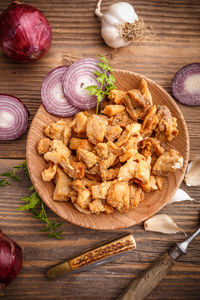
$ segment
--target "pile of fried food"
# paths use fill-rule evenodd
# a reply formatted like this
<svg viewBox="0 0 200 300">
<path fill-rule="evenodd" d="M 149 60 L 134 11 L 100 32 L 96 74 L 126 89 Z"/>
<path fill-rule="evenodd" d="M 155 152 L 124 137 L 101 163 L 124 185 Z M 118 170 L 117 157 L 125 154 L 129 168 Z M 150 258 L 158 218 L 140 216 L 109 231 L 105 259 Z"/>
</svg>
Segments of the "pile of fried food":
<svg viewBox="0 0 200 300">
<path fill-rule="evenodd" d="M 104 101 L 102 110 L 100 115 L 96 115 L 93 111 L 85 111 L 77 113 L 73 118 L 61 119 L 44 127 L 45 138 L 41 139 L 36 147 L 38 152 L 48 162 L 48 166 L 42 173 L 43 181 L 49 181 L 54 179 L 55 188 L 52 198 L 56 201 L 66 201 L 70 199 L 76 209 L 86 214 L 97 214 L 101 212 L 110 213 L 116 210 L 122 213 L 137 206 L 144 197 L 144 192 L 148 192 L 162 189 L 164 175 L 183 167 L 183 158 L 174 148 L 167 151 L 163 148 L 163 143 L 171 140 L 178 135 L 177 122 L 176 118 L 172 117 L 170 110 L 165 106 L 153 104 L 151 95 L 146 81 L 143 78 L 138 89 L 132 89 L 127 92 L 117 89 L 110 91 L 109 102 Z"/>
</svg>

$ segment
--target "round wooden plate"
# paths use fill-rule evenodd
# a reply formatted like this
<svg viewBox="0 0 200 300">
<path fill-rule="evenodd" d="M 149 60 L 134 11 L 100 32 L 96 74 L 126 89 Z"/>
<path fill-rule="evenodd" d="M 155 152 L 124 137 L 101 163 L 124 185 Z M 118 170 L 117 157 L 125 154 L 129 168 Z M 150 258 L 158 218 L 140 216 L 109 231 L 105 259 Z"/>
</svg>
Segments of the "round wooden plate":
<svg viewBox="0 0 200 300">
<path fill-rule="evenodd" d="M 58 118 L 53 116 L 46 112 L 42 105 L 40 106 L 33 120 L 28 134 L 26 150 L 26 155 L 29 172 L 32 182 L 39 195 L 49 208 L 62 218 L 72 223 L 83 227 L 100 230 L 110 230 L 128 227 L 141 222 L 158 212 L 162 207 L 166 205 L 182 182 L 188 161 L 189 151 L 189 140 L 187 128 L 182 114 L 175 102 L 165 90 L 153 81 L 138 74 L 132 72 L 121 70 L 114 70 L 114 74 L 117 80 L 116 85 L 119 89 L 128 90 L 133 88 L 137 88 L 142 78 L 147 80 L 152 96 L 154 103 L 168 106 L 172 113 L 177 119 L 178 123 L 179 135 L 175 138 L 170 143 L 166 144 L 165 148 L 173 148 L 179 151 L 184 159 L 184 165 L 182 169 L 168 175 L 165 179 L 162 191 L 158 191 L 145 194 L 145 199 L 141 202 L 137 208 L 131 210 L 126 213 L 122 214 L 118 212 L 114 212 L 108 215 L 102 213 L 98 215 L 87 215 L 80 212 L 74 208 L 70 201 L 64 202 L 54 201 L 52 197 L 54 189 L 54 184 L 51 182 L 44 182 L 41 177 L 41 174 L 46 165 L 43 157 L 39 156 L 36 150 L 36 146 L 38 142 L 43 136 L 43 126 L 60 118 Z"/>
</svg>

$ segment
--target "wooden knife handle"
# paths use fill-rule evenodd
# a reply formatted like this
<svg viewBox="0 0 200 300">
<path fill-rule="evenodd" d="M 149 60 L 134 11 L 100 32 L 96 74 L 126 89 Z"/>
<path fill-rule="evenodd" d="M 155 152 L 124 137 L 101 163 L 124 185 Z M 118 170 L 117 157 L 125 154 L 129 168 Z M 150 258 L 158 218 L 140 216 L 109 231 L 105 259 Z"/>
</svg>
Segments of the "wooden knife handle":
<svg viewBox="0 0 200 300">
<path fill-rule="evenodd" d="M 142 273 L 140 277 L 131 282 L 128 286 L 117 299 L 118 300 L 141 300 L 145 298 L 158 284 L 172 267 L 174 266 L 175 262 L 166 252 L 165 254 L 155 261 L 155 263 L 143 273 Z"/>
</svg>

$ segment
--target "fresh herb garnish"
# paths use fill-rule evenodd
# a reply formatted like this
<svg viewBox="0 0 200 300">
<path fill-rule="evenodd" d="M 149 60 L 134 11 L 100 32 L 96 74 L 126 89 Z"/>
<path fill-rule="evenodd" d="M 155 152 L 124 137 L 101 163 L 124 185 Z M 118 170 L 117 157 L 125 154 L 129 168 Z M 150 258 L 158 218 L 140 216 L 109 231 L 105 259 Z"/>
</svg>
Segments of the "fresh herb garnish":
<svg viewBox="0 0 200 300">
<path fill-rule="evenodd" d="M 23 162 L 23 163 L 17 166 L 15 166 L 13 167 L 13 171 L 9 172 L 7 172 L 0 174 L 1 177 L 4 177 L 0 179 L 0 187 L 4 187 L 6 185 L 11 185 L 10 180 L 11 179 L 18 181 L 22 181 L 21 180 L 16 174 L 17 171 L 22 168 L 27 176 L 28 176 L 28 170 L 26 162 Z"/>
<path fill-rule="evenodd" d="M 103 71 L 103 73 L 97 71 L 93 71 L 96 76 L 98 81 L 101 83 L 100 88 L 98 86 L 94 85 L 92 85 L 85 88 L 90 92 L 90 95 L 95 95 L 97 98 L 96 114 L 98 114 L 99 109 L 99 105 L 102 100 L 103 100 L 105 95 L 108 95 L 110 90 L 115 89 L 116 87 L 114 84 L 116 80 L 113 74 L 110 73 L 113 69 L 109 66 L 108 61 L 104 56 L 100 55 L 97 55 L 100 57 L 101 61 L 101 62 L 98 63 L 98 65 Z"/>
<path fill-rule="evenodd" d="M 16 209 L 20 211 L 28 210 L 32 212 L 34 218 L 38 218 L 41 222 L 46 223 L 46 226 L 39 231 L 45 232 L 48 232 L 48 237 L 54 237 L 58 239 L 62 239 L 61 233 L 64 231 L 60 230 L 56 230 L 63 224 L 61 223 L 55 223 L 54 221 L 50 221 L 46 213 L 45 206 L 43 202 L 35 190 L 35 189 L 32 185 L 28 190 L 33 192 L 30 196 L 22 198 L 21 200 L 25 202 L 27 202 L 28 203 Z M 9 179 L 13 179 L 18 181 L 22 180 L 16 175 L 16 171 L 22 168 L 24 172 L 27 177 L 29 177 L 29 175 L 26 161 L 25 160 L 22 164 L 13 167 L 13 171 L 6 173 L 2 173 L 0 176 L 5 177 L 1 179 L 0 180 L 0 187 L 4 187 L 6 184 L 9 185 L 11 184 L 9 180 Z"/>
<path fill-rule="evenodd" d="M 33 186 L 28 190 L 33 192 L 30 196 L 22 198 L 21 200 L 25 202 L 27 202 L 28 203 L 16 209 L 20 211 L 29 210 L 33 213 L 33 217 L 39 219 L 41 222 L 46 223 L 46 226 L 39 231 L 45 232 L 49 232 L 48 235 L 48 237 L 54 237 L 58 239 L 62 239 L 61 234 L 63 232 L 62 230 L 58 231 L 55 230 L 63 224 L 61 223 L 56 223 L 52 221 L 49 220 L 46 213 L 44 204 L 43 202 L 35 190 Z"/>
</svg>

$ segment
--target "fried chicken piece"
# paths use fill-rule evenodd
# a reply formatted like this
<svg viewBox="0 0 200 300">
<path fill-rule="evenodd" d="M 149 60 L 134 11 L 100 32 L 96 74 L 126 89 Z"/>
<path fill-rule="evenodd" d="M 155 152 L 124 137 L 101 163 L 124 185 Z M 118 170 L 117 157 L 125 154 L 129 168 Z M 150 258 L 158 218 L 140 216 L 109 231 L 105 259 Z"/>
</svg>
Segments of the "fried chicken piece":
<svg viewBox="0 0 200 300">
<path fill-rule="evenodd" d="M 140 106 L 144 108 L 146 108 L 150 106 L 152 101 L 151 102 L 145 97 L 144 96 L 140 91 L 141 90 L 135 89 L 133 89 L 128 91 L 128 95 L 129 95 L 132 101 L 132 104 L 136 106 Z"/>
<path fill-rule="evenodd" d="M 159 176 L 156 176 L 156 183 L 157 185 L 159 190 L 162 190 L 163 182 L 164 181 L 163 177 Z"/>
<path fill-rule="evenodd" d="M 123 154 L 124 152 L 125 154 L 126 149 L 124 147 L 120 147 L 116 146 L 116 144 L 111 141 L 109 141 L 107 142 L 108 148 L 110 153 L 112 153 L 117 156 L 119 156 Z"/>
<path fill-rule="evenodd" d="M 53 195 L 53 200 L 62 201 L 68 201 L 69 199 L 69 197 L 68 196 L 71 190 L 71 183 L 72 181 L 69 176 L 68 176 L 62 171 L 60 167 L 58 167 L 56 171 L 55 180 L 56 186 Z"/>
<path fill-rule="evenodd" d="M 81 207 L 77 202 L 73 202 L 74 207 L 79 211 L 82 213 L 87 214 L 88 215 L 92 213 L 90 211 L 89 208 L 88 209 L 86 208 Z"/>
<path fill-rule="evenodd" d="M 170 141 L 176 136 L 178 135 L 177 122 L 176 118 L 172 117 L 170 110 L 165 106 L 158 106 L 157 109 L 157 116 L 159 120 L 158 126 L 156 128 L 156 138 L 162 141 L 166 141 L 164 140 Z"/>
<path fill-rule="evenodd" d="M 119 157 L 120 162 L 123 162 L 121 163 L 125 162 L 131 158 L 136 158 L 138 153 L 137 150 L 138 149 L 128 149 L 124 154 Z"/>
<path fill-rule="evenodd" d="M 101 200 L 100 199 L 96 199 L 90 203 L 89 204 L 89 209 L 91 213 L 98 214 L 101 212 L 105 211 L 105 208 Z"/>
<path fill-rule="evenodd" d="M 79 136 L 81 134 L 86 132 L 86 130 L 87 116 L 85 112 L 80 112 L 76 114 L 73 120 L 72 127 L 75 133 Z"/>
<path fill-rule="evenodd" d="M 114 89 L 110 91 L 108 97 L 111 101 L 117 104 L 122 104 L 125 97 L 126 95 L 128 93 L 122 90 Z"/>
<path fill-rule="evenodd" d="M 50 148 L 48 153 L 47 151 L 44 155 L 44 158 L 45 160 L 55 162 L 53 163 L 58 164 L 63 160 L 68 159 L 71 154 L 70 150 L 64 145 L 62 141 L 54 139 L 51 143 L 51 147 Z"/>
<path fill-rule="evenodd" d="M 142 79 L 141 83 L 140 84 L 139 88 L 143 96 L 146 100 L 146 102 L 148 105 L 152 105 L 153 104 L 152 97 L 150 91 L 148 87 L 148 85 L 145 79 Z"/>
<path fill-rule="evenodd" d="M 39 155 L 42 155 L 49 151 L 49 150 L 51 146 L 51 140 L 48 138 L 44 138 L 40 140 L 37 145 L 37 150 Z"/>
<path fill-rule="evenodd" d="M 143 154 L 146 158 L 153 155 L 154 153 L 158 156 L 159 156 L 164 153 L 164 149 L 161 145 L 161 141 L 155 138 L 151 138 L 150 137 L 146 138 L 139 143 L 139 147 L 141 150 L 142 156 Z"/>
<path fill-rule="evenodd" d="M 66 121 L 62 120 L 58 120 L 58 121 L 50 123 L 50 124 L 44 127 L 44 131 L 45 135 L 51 138 L 52 139 L 54 139 L 61 140 L 66 146 L 68 142 L 71 135 L 71 129 L 69 125 Z"/>
<path fill-rule="evenodd" d="M 153 191 L 158 189 L 156 178 L 154 175 L 151 175 L 149 180 L 146 184 L 142 184 L 140 185 L 145 192 L 148 192 Z"/>
<path fill-rule="evenodd" d="M 101 178 L 103 181 L 107 181 L 117 178 L 119 172 L 119 168 L 111 168 L 107 170 L 105 169 L 100 169 L 100 172 Z"/>
<path fill-rule="evenodd" d="M 51 161 L 48 166 L 48 168 L 44 169 L 42 173 L 42 179 L 45 181 L 49 181 L 53 179 L 56 173 L 57 167 L 57 165 L 52 163 Z"/>
<path fill-rule="evenodd" d="M 98 115 L 93 115 L 88 118 L 86 126 L 86 132 L 88 139 L 92 144 L 96 144 L 103 141 L 105 133 L 107 122 L 105 119 Z"/>
<path fill-rule="evenodd" d="M 107 194 L 110 186 L 110 182 L 101 182 L 103 183 L 99 183 L 95 185 L 92 185 L 91 188 L 92 198 L 95 199 L 106 199 Z"/>
<path fill-rule="evenodd" d="M 137 149 L 138 147 L 138 143 L 144 138 L 140 135 L 136 135 L 138 136 L 130 136 L 130 137 L 126 143 L 124 143 L 123 147 L 125 148 L 125 152 L 126 151 L 130 149 Z"/>
<path fill-rule="evenodd" d="M 101 112 L 102 113 L 108 115 L 110 117 L 111 117 L 120 113 L 125 110 L 125 106 L 124 105 L 120 105 L 116 104 L 114 105 L 110 104 L 106 106 L 105 107 Z"/>
<path fill-rule="evenodd" d="M 131 94 L 132 95 L 127 94 L 124 100 L 125 106 L 126 106 L 126 110 L 132 119 L 133 121 L 137 121 L 139 119 L 143 119 L 146 114 L 149 107 L 148 105 L 145 109 L 142 105 L 138 105 L 138 102 L 135 101 L 133 95 L 133 90 Z M 138 94 L 139 95 L 141 95 L 142 99 L 143 97 L 139 91 Z M 135 91 L 137 91 L 136 89 Z"/>
<path fill-rule="evenodd" d="M 158 123 L 159 123 L 159 119 L 157 115 L 156 116 L 156 112 L 157 110 L 156 105 L 154 105 L 150 107 L 147 114 L 144 119 L 141 130 L 141 132 L 145 135 L 151 136 L 151 135 L 155 129 Z"/>
<path fill-rule="evenodd" d="M 146 158 L 148 159 L 139 159 L 138 162 L 138 168 L 135 175 L 135 178 L 141 182 L 143 184 L 147 184 L 150 178 L 151 164 L 151 157 Z"/>
<path fill-rule="evenodd" d="M 107 214 L 109 214 L 113 212 L 114 210 L 115 209 L 111 206 L 105 203 L 104 204 L 105 211 L 103 211 Z"/>
<path fill-rule="evenodd" d="M 108 155 L 108 149 L 109 151 L 108 146 L 106 143 L 99 143 L 95 146 L 95 150 L 97 154 L 100 158 L 106 158 Z"/>
<path fill-rule="evenodd" d="M 138 170 L 138 162 L 134 161 L 132 158 L 130 159 L 119 169 L 118 178 L 119 181 L 127 181 L 127 182 L 131 179 L 135 178 L 137 170 Z"/>
<path fill-rule="evenodd" d="M 109 153 L 108 157 L 105 159 L 100 160 L 99 163 L 100 170 L 105 170 L 111 167 L 114 163 L 116 159 L 116 155 L 112 154 L 114 153 Z"/>
<path fill-rule="evenodd" d="M 84 209 L 88 209 L 89 208 L 89 204 L 91 201 L 91 194 L 90 190 L 86 188 L 84 184 L 79 180 L 77 180 L 72 182 L 71 187 L 78 193 L 77 196 L 76 202 L 80 207 Z"/>
<path fill-rule="evenodd" d="M 126 111 L 122 111 L 122 112 L 118 114 L 113 117 L 111 117 L 108 121 L 109 125 L 114 126 L 118 125 L 123 128 L 126 128 L 127 125 L 131 124 L 133 120 L 131 119 Z"/>
<path fill-rule="evenodd" d="M 134 122 L 132 124 L 128 125 L 127 126 L 125 130 L 119 138 L 116 143 L 116 146 L 120 147 L 121 146 L 125 143 L 127 142 L 130 137 L 130 136 L 137 135 L 135 136 L 140 135 L 141 125 L 140 123 Z"/>
<path fill-rule="evenodd" d="M 129 202 L 130 202 L 129 204 L 130 208 L 137 207 L 140 201 L 142 201 L 144 197 L 144 193 L 141 188 L 136 186 L 137 185 L 132 184 L 130 186 L 129 184 L 130 193 L 130 197 Z"/>
<path fill-rule="evenodd" d="M 106 125 L 106 129 L 105 136 L 106 137 L 108 141 L 113 141 L 119 138 L 123 130 L 119 125 L 113 126 L 108 125 L 107 127 Z"/>
<path fill-rule="evenodd" d="M 71 137 L 70 142 L 69 148 L 73 150 L 77 150 L 79 148 L 89 151 L 92 151 L 93 149 L 93 145 L 86 139 L 76 138 L 72 138 Z"/>
<path fill-rule="evenodd" d="M 98 161 L 98 157 L 93 153 L 89 151 L 79 148 L 77 151 L 77 155 L 78 159 L 84 162 L 88 168 L 92 168 Z"/>
<path fill-rule="evenodd" d="M 160 156 L 158 158 L 153 167 L 152 171 L 154 175 L 164 175 L 169 172 L 174 172 L 178 169 L 182 168 L 183 166 L 183 157 L 181 156 L 180 155 L 178 151 L 171 149 L 170 148 L 169 152 L 165 152 Z"/>
<path fill-rule="evenodd" d="M 109 189 L 106 200 L 109 205 L 117 209 L 118 211 L 122 213 L 127 211 L 129 208 L 129 203 L 130 191 L 128 182 L 119 182 L 115 181 L 114 183 L 113 181 Z"/>
</svg>

